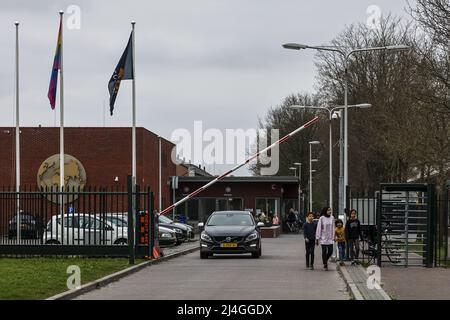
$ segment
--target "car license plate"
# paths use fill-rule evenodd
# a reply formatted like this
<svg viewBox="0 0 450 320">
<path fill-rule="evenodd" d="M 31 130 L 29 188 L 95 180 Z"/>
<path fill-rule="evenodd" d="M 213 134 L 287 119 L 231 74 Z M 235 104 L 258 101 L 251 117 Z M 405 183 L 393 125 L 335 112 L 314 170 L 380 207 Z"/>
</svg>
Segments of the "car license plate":
<svg viewBox="0 0 450 320">
<path fill-rule="evenodd" d="M 237 243 L 222 243 L 221 246 L 223 248 L 237 248 Z"/>
</svg>

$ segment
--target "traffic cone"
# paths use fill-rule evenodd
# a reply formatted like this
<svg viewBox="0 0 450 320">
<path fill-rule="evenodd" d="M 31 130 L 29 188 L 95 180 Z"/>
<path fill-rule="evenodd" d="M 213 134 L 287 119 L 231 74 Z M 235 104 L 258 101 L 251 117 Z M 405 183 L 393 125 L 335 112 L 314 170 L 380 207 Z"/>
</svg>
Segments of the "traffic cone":
<svg viewBox="0 0 450 320">
<path fill-rule="evenodd" d="M 153 249 L 153 255 L 152 253 L 153 259 L 159 259 L 164 256 L 164 255 L 161 249 L 157 246 L 156 245 Z"/>
</svg>

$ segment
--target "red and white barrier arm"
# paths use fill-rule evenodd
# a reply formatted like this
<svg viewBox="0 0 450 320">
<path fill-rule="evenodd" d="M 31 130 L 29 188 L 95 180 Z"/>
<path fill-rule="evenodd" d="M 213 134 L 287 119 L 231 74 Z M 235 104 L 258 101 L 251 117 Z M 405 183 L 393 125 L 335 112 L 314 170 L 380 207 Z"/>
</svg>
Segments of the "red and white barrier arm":
<svg viewBox="0 0 450 320">
<path fill-rule="evenodd" d="M 176 207 L 197 195 L 217 182 L 221 180 L 235 171 L 244 166 L 256 158 L 263 153 L 267 152 L 274 147 L 286 141 L 296 134 L 304 129 L 310 126 L 319 120 L 319 117 L 316 117 L 290 133 L 259 152 L 252 156 L 242 163 L 206 184 L 172 205 L 160 212 L 161 215 L 166 215 Z"/>
</svg>

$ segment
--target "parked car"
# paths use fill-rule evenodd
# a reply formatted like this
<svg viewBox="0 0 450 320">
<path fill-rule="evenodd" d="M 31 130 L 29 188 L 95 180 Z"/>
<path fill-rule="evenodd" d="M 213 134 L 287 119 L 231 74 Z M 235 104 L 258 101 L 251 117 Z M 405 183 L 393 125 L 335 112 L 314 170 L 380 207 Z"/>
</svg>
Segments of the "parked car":
<svg viewBox="0 0 450 320">
<path fill-rule="evenodd" d="M 158 226 L 159 231 L 158 234 L 158 241 L 160 246 L 172 246 L 176 245 L 177 241 L 176 232 L 171 229 L 160 226 Z"/>
<path fill-rule="evenodd" d="M 185 241 L 189 239 L 191 239 L 195 236 L 192 227 L 188 225 L 180 223 L 175 222 L 166 216 L 160 215 L 158 217 L 158 221 L 159 225 L 172 229 L 177 233 L 178 242 L 176 243 L 180 244 Z"/>
<path fill-rule="evenodd" d="M 218 211 L 212 213 L 205 224 L 199 222 L 199 229 L 204 229 L 201 234 L 200 243 L 200 259 L 206 259 L 214 254 L 232 254 L 251 253 L 253 258 L 259 258 L 262 252 L 261 245 L 261 238 L 259 228 L 264 225 L 262 222 L 256 223 L 252 215 L 246 211 Z"/>
<path fill-rule="evenodd" d="M 60 216 L 53 216 L 51 220 L 48 222 L 44 238 L 45 244 L 61 244 L 61 243 L 73 245 L 127 245 L 128 228 L 106 221 L 102 220 L 100 216 L 78 213 L 74 214 L 66 214 L 64 217 L 64 229 L 62 229 L 61 218 Z"/>
<path fill-rule="evenodd" d="M 174 230 L 158 225 L 158 241 L 161 246 L 171 246 L 176 245 L 177 241 L 176 233 Z M 117 213 L 119 214 L 106 214 L 106 218 L 109 222 L 118 226 L 119 227 L 128 228 L 128 218 L 127 214 Z"/>
<path fill-rule="evenodd" d="M 21 239 L 39 239 L 43 233 L 44 229 L 43 223 L 41 222 L 39 218 L 32 214 L 24 213 L 20 213 L 20 233 Z M 8 238 L 10 239 L 17 238 L 17 215 L 14 215 L 11 219 L 8 224 Z"/>
</svg>

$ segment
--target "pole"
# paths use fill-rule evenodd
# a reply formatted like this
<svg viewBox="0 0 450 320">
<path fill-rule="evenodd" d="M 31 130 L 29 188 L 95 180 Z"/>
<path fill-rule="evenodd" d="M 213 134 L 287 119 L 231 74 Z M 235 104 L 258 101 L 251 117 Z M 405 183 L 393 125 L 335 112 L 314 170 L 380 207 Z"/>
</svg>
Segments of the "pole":
<svg viewBox="0 0 450 320">
<path fill-rule="evenodd" d="M 137 181 L 136 152 L 136 90 L 135 57 L 135 21 L 132 21 L 132 68 L 133 72 L 132 89 L 132 167 L 131 190 L 131 210 L 132 218 L 131 220 L 133 228 L 129 234 L 130 241 L 134 247 L 135 242 L 136 211 L 136 185 Z M 133 248 L 132 258 L 130 258 L 130 263 L 134 264 L 135 256 L 134 250 Z"/>
<path fill-rule="evenodd" d="M 132 67 L 133 71 L 132 90 L 132 177 L 134 177 L 133 183 L 136 183 L 136 146 L 136 91 L 135 58 L 135 21 L 132 21 L 132 61 L 133 59 Z"/>
<path fill-rule="evenodd" d="M 301 187 L 301 168 L 302 164 L 300 162 L 299 169 L 299 174 L 298 179 L 299 183 L 298 192 L 298 210 L 301 216 L 303 213 L 301 209 L 301 192 L 302 194 Z"/>
<path fill-rule="evenodd" d="M 339 148 L 339 160 L 340 158 L 339 165 L 339 214 L 343 214 L 345 220 L 344 205 L 344 195 L 343 191 L 344 187 L 343 188 L 344 180 L 343 174 L 344 168 L 344 163 L 343 158 L 344 150 L 343 146 L 344 146 L 343 138 L 344 132 L 344 127 L 343 123 L 344 121 L 342 112 L 341 111 L 340 122 L 340 127 Z"/>
<path fill-rule="evenodd" d="M 345 84 L 344 89 L 344 143 L 344 168 L 343 173 L 344 171 L 343 184 L 343 200 L 342 205 L 345 210 L 347 195 L 347 190 L 346 190 L 348 183 L 348 56 L 347 56 L 344 61 L 345 74 L 345 78 L 344 80 Z M 346 216 L 344 213 L 344 224 L 346 221 Z"/>
<path fill-rule="evenodd" d="M 276 146 L 288 140 L 293 136 L 299 132 L 307 128 L 318 121 L 320 117 L 316 117 L 311 120 L 302 126 L 293 131 L 264 149 L 258 152 L 254 155 L 250 157 L 246 160 L 220 176 L 214 179 L 208 183 L 194 191 L 182 199 L 160 212 L 161 216 L 166 214 L 179 205 L 187 201 L 203 191 L 225 177 L 259 157 L 259 155 L 266 152 L 270 150 Z"/>
<path fill-rule="evenodd" d="M 19 105 L 19 22 L 15 22 L 16 32 L 16 53 L 15 86 L 15 94 L 16 116 L 16 130 L 15 134 L 16 154 L 16 181 L 17 203 L 17 216 L 16 220 L 17 226 L 17 242 L 19 243 L 21 239 L 21 235 L 20 208 L 20 150 L 20 138 Z"/>
<path fill-rule="evenodd" d="M 159 212 L 161 212 L 162 208 L 162 140 L 160 136 L 159 139 L 159 196 L 158 200 L 159 208 Z"/>
<path fill-rule="evenodd" d="M 333 152 L 332 127 L 332 112 L 330 112 L 329 131 L 329 206 L 333 211 L 333 182 L 332 184 L 333 176 Z"/>
<path fill-rule="evenodd" d="M 62 244 L 64 241 L 64 197 L 63 193 L 65 185 L 65 170 L 64 163 L 65 165 L 64 138 L 64 89 L 63 66 L 63 29 L 64 31 L 63 22 L 63 18 L 64 12 L 60 10 L 59 15 L 60 13 L 61 35 L 60 62 L 60 190 L 61 194 L 60 199 L 61 221 L 61 234 Z"/>
<path fill-rule="evenodd" d="M 309 148 L 310 154 L 309 161 L 310 159 L 309 172 L 310 176 L 309 177 L 309 185 L 310 183 L 309 190 L 309 211 L 312 212 L 312 155 L 311 157 L 312 151 L 312 147 L 310 143 Z"/>
</svg>

